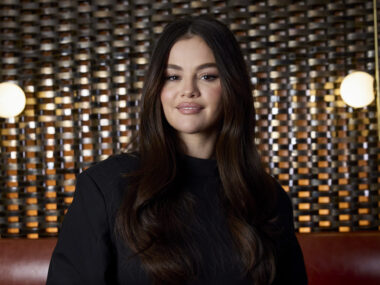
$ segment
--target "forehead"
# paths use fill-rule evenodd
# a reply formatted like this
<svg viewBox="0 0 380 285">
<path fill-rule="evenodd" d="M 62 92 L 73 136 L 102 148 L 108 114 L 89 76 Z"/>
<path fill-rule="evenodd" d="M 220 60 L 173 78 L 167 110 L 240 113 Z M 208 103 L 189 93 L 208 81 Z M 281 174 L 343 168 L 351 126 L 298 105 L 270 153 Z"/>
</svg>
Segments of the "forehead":
<svg viewBox="0 0 380 285">
<path fill-rule="evenodd" d="M 188 38 L 184 38 L 177 41 L 173 46 L 170 51 L 168 61 L 169 64 L 174 64 L 188 66 L 197 65 L 207 63 L 215 63 L 215 58 L 213 53 L 211 49 L 201 37 L 195 35 Z"/>
</svg>

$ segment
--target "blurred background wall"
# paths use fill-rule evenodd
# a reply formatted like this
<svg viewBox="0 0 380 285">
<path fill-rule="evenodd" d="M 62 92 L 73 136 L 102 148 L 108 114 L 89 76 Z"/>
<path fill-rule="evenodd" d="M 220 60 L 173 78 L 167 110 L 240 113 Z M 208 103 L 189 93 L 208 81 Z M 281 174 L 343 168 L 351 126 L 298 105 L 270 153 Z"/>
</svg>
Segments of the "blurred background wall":
<svg viewBox="0 0 380 285">
<path fill-rule="evenodd" d="M 20 116 L 10 119 L 0 119 L 0 237 L 21 237 L 36 238 L 57 235 L 62 218 L 73 197 L 76 175 L 93 164 L 125 149 L 138 128 L 138 112 L 144 72 L 154 40 L 168 21 L 187 15 L 211 14 L 226 24 L 232 29 L 241 45 L 251 72 L 258 122 L 257 127 L 259 148 L 272 173 L 288 192 L 293 202 L 295 225 L 298 232 L 380 230 L 380 145 L 377 131 L 376 106 L 375 102 L 364 108 L 354 109 L 344 104 L 339 93 L 340 84 L 344 76 L 355 70 L 364 71 L 374 75 L 375 64 L 372 1 L 358 0 L 327 1 L 323 0 L 291 1 L 276 0 L 236 1 L 137 0 L 131 1 L 2 0 L 0 4 L 0 82 L 11 81 L 21 86 L 27 95 L 26 108 Z"/>
</svg>

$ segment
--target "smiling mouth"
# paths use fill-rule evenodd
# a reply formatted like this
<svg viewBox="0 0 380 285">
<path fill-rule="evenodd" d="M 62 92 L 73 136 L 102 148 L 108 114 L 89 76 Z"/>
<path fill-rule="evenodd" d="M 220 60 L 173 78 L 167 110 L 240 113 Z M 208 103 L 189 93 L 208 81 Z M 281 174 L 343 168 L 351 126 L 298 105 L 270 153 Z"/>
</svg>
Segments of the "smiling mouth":
<svg viewBox="0 0 380 285">
<path fill-rule="evenodd" d="M 195 103 L 181 103 L 176 107 L 179 111 L 180 113 L 185 114 L 196 114 L 202 111 L 203 107 L 203 106 L 200 105 Z"/>
</svg>

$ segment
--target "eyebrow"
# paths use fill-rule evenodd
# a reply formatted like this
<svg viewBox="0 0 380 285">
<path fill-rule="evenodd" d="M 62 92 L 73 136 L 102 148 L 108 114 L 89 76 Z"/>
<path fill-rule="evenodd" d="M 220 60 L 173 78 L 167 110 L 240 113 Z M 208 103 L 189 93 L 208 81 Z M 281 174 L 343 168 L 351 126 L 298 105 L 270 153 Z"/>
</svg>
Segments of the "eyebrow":
<svg viewBox="0 0 380 285">
<path fill-rule="evenodd" d="M 202 69 L 213 67 L 217 68 L 217 67 L 216 63 L 206 63 L 201 65 L 200 65 L 195 69 L 198 71 Z M 183 68 L 177 65 L 173 64 L 169 64 L 168 63 L 167 68 L 179 70 L 182 70 Z"/>
</svg>

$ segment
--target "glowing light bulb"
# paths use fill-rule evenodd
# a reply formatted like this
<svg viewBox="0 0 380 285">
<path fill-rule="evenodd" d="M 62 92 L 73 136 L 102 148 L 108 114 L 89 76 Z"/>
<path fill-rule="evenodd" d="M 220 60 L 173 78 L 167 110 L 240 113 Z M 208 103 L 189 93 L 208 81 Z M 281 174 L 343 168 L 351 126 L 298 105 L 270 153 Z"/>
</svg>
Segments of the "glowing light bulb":
<svg viewBox="0 0 380 285">
<path fill-rule="evenodd" d="M 365 72 L 357 71 L 346 76 L 343 80 L 341 84 L 340 91 L 341 96 L 344 102 L 348 105 L 354 108 L 359 108 L 367 106 L 374 100 L 374 88 L 373 84 L 375 79 L 369 74 Z"/>
<path fill-rule="evenodd" d="M 7 118 L 14 117 L 18 115 L 23 111 L 25 107 L 26 101 L 25 95 L 22 89 L 17 85 L 13 83 L 9 82 L 0 83 L 0 117 Z"/>
</svg>

